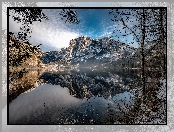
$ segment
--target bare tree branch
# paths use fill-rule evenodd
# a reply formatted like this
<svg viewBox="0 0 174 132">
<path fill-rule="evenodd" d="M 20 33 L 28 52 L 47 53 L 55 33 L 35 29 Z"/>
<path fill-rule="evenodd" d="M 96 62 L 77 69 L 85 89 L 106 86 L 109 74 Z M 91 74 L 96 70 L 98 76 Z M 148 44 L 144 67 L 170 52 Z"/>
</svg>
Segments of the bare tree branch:
<svg viewBox="0 0 174 132">
<path fill-rule="evenodd" d="M 139 43 L 140 41 L 140 40 L 137 36 L 135 32 L 126 25 L 122 17 L 121 20 L 123 24 L 123 26 L 130 30 L 134 35 L 138 41 Z"/>
</svg>

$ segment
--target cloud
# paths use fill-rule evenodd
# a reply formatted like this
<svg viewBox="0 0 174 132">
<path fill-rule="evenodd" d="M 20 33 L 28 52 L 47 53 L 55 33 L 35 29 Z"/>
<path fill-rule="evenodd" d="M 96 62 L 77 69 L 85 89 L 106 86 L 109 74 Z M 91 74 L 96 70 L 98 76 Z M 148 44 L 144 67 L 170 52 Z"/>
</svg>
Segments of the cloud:
<svg viewBox="0 0 174 132">
<path fill-rule="evenodd" d="M 87 20 L 86 16 L 84 19 L 84 11 L 80 12 L 78 17 L 80 18 L 81 22 L 77 25 L 73 24 L 65 23 L 65 20 L 61 20 L 60 17 L 59 12 L 60 14 L 61 9 L 43 9 L 44 14 L 50 19 L 47 21 L 38 22 L 34 22 L 33 21 L 31 38 L 29 39 L 31 44 L 35 45 L 42 44 L 43 49 L 42 50 L 46 51 L 55 50 L 59 50 L 63 47 L 67 47 L 68 46 L 71 39 L 74 39 L 80 36 L 88 36 L 93 38 L 97 38 L 108 37 L 114 35 L 121 37 L 122 38 L 114 37 L 122 41 L 127 41 L 126 39 L 128 38 L 128 42 L 129 41 L 132 41 L 130 36 L 125 38 L 120 35 L 123 34 L 124 30 L 122 28 L 122 23 L 118 22 L 113 22 L 110 20 L 110 16 L 108 16 L 107 11 L 104 18 L 103 16 L 99 26 L 94 28 L 89 28 L 90 24 L 85 22 L 90 20 L 90 18 Z M 11 17 L 10 22 L 10 31 L 17 32 L 19 31 L 21 24 L 16 24 Z M 120 30 L 114 34 L 111 33 L 115 30 Z M 127 23 L 125 24 L 128 24 L 131 28 L 131 22 Z M 132 19 L 134 18 L 129 18 Z"/>
<path fill-rule="evenodd" d="M 38 44 L 40 43 L 46 46 L 54 47 L 57 49 L 51 49 L 54 50 L 59 50 L 60 48 L 69 46 L 69 44 L 70 40 L 75 38 L 79 36 L 79 34 L 71 31 L 72 30 L 64 29 L 66 28 L 62 29 L 58 24 L 55 29 L 55 25 L 47 25 L 47 24 L 43 22 L 40 23 L 36 22 L 38 23 L 34 23 L 32 27 L 33 28 L 31 36 L 30 42 L 34 44 Z"/>
<path fill-rule="evenodd" d="M 73 31 L 72 27 L 73 26 L 69 27 L 63 22 L 65 21 L 60 21 L 60 18 L 58 18 L 58 10 L 45 10 L 44 14 L 45 13 L 48 16 L 49 20 L 47 21 L 43 20 L 42 22 L 33 22 L 33 25 L 31 25 L 32 30 L 31 37 L 29 40 L 31 44 L 35 45 L 42 44 L 43 49 L 41 50 L 47 51 L 54 50 L 59 50 L 63 47 L 65 47 L 69 46 L 69 44 L 70 40 L 75 38 L 79 36 L 79 33 L 77 33 L 74 31 Z M 19 32 L 22 25 L 23 24 L 15 22 L 10 16 L 9 21 L 9 31 L 12 32 Z"/>
</svg>

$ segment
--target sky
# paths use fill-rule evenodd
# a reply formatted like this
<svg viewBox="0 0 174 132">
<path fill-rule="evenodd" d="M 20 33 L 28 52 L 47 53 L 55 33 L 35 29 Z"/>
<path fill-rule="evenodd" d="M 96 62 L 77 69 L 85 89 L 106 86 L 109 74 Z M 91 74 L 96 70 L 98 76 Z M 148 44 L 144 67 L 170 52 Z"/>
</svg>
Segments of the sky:
<svg viewBox="0 0 174 132">
<path fill-rule="evenodd" d="M 50 19 L 48 20 L 44 20 L 41 22 L 33 22 L 32 28 L 32 32 L 31 37 L 29 40 L 31 44 L 35 45 L 42 44 L 41 48 L 44 52 L 61 50 L 61 48 L 69 46 L 70 39 L 74 39 L 81 36 L 85 36 L 93 38 L 93 39 L 98 38 L 108 37 L 112 35 L 115 35 L 111 33 L 116 29 L 120 31 L 114 34 L 117 35 L 120 37 L 115 37 L 113 38 L 122 42 L 128 43 L 134 42 L 134 44 L 130 44 L 135 47 L 139 46 L 138 45 L 133 39 L 133 35 L 128 35 L 125 37 L 119 35 L 121 31 L 123 35 L 123 31 L 122 26 L 120 22 L 115 22 L 111 21 L 112 15 L 109 15 L 109 10 L 107 9 L 73 9 L 77 11 L 77 16 L 81 23 L 77 24 L 65 23 L 65 20 L 61 20 L 59 15 L 60 11 L 63 11 L 60 9 L 43 9 L 43 13 Z M 21 23 L 17 23 L 11 18 L 9 18 L 9 31 L 12 32 L 16 32 L 20 31 L 19 28 L 20 30 Z M 128 25 L 131 26 L 131 24 L 129 21 Z"/>
</svg>

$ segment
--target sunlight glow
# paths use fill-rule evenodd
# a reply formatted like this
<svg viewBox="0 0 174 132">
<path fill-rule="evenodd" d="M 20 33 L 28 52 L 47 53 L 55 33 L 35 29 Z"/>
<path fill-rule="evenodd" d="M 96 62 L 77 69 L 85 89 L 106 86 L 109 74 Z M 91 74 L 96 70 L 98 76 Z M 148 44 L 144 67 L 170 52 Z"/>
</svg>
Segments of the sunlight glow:
<svg viewBox="0 0 174 132">
<path fill-rule="evenodd" d="M 78 33 L 66 32 L 67 31 L 63 32 L 59 35 L 49 34 L 48 37 L 51 44 L 56 47 L 60 48 L 64 47 L 68 47 L 69 45 L 70 40 L 78 37 L 80 35 L 76 34 Z"/>
</svg>

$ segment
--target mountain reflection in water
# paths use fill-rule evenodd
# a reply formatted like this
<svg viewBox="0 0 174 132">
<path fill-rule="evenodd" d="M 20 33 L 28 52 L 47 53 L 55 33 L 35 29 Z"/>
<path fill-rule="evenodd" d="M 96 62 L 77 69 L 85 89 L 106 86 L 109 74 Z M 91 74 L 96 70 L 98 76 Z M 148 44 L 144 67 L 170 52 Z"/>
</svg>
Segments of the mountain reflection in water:
<svg viewBox="0 0 174 132">
<path fill-rule="evenodd" d="M 14 99 L 20 95 L 20 94 L 25 92 L 30 91 L 34 88 L 38 86 L 39 84 L 43 83 L 42 81 L 44 80 L 38 80 L 39 76 L 45 71 L 41 69 L 33 69 L 31 70 L 23 70 L 10 72 L 9 79 L 9 103 Z"/>
<path fill-rule="evenodd" d="M 54 85 L 60 85 L 61 87 L 65 87 L 69 88 L 70 92 L 70 95 L 74 96 L 78 98 L 83 99 L 90 98 L 94 96 L 97 97 L 101 97 L 108 98 L 109 96 L 113 96 L 116 94 L 122 93 L 123 92 L 129 89 L 129 86 L 128 86 L 132 80 L 137 78 L 137 73 L 133 71 L 128 73 L 128 72 L 123 73 L 119 72 L 109 71 L 94 71 L 87 69 L 82 69 L 79 71 L 73 71 L 69 74 L 63 73 L 65 74 L 45 72 L 39 77 L 47 82 L 46 83 Z"/>
<path fill-rule="evenodd" d="M 123 72 L 105 71 L 96 71 L 81 69 L 80 71 L 62 72 L 61 73 L 40 71 L 28 71 L 18 72 L 12 75 L 17 74 L 18 78 L 10 79 L 10 94 L 11 100 L 9 106 L 9 123 L 12 124 L 106 124 L 113 121 L 115 117 L 124 116 L 124 112 L 126 112 L 130 110 L 134 104 L 135 94 L 134 95 L 129 91 L 131 82 L 137 78 L 137 74 L 136 71 Z M 120 109 L 120 106 L 124 103 L 128 107 Z M 16 86 L 16 92 L 14 89 Z M 32 88 L 32 91 L 28 90 Z"/>
</svg>

